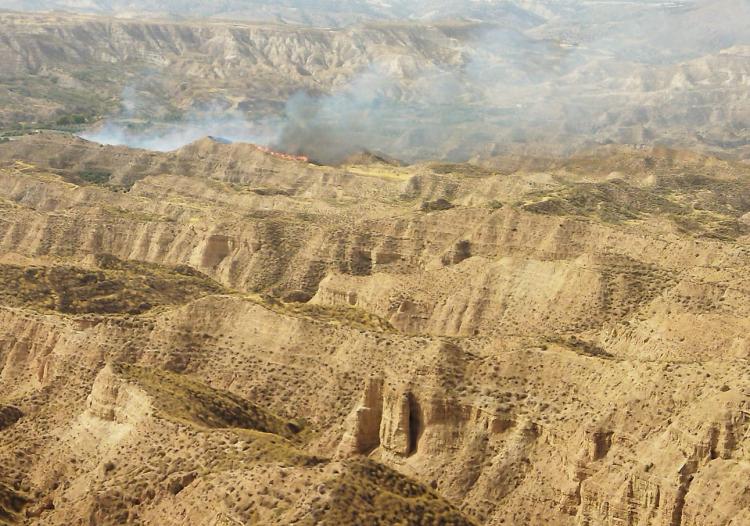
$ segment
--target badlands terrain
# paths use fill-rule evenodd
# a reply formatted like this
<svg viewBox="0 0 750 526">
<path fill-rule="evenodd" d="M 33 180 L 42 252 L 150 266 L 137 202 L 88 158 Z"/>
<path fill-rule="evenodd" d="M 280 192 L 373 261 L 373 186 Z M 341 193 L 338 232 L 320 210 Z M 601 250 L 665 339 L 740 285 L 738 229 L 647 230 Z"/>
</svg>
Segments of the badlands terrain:
<svg viewBox="0 0 750 526">
<path fill-rule="evenodd" d="M 482 159 L 511 153 L 537 156 L 568 155 L 606 144 L 656 144 L 739 158 L 750 158 L 750 62 L 750 5 L 744 0 L 702 0 L 697 3 L 628 3 L 581 2 L 577 0 L 528 9 L 492 9 L 498 2 L 456 2 L 464 5 L 485 6 L 480 21 L 465 18 L 432 22 L 388 19 L 342 27 L 314 27 L 285 24 L 214 20 L 131 19 L 64 13 L 0 13 L 0 129 L 13 133 L 51 127 L 75 132 L 89 127 L 87 137 L 100 141 L 168 151 L 208 135 L 270 145 L 284 151 L 305 154 L 325 163 L 337 163 L 360 150 L 380 151 L 405 161 Z"/>
<path fill-rule="evenodd" d="M 749 524 L 750 460 L 746 447 L 750 416 L 749 366 L 750 166 L 677 150 L 609 147 L 563 161 L 507 158 L 488 165 L 430 163 L 402 166 L 365 152 L 336 167 L 283 158 L 248 144 L 230 144 L 206 138 L 167 154 L 98 144 L 50 131 L 0 144 L 0 384 L 0 458 L 1 520 L 13 524 L 249 524 L 634 525 L 692 526 Z"/>
<path fill-rule="evenodd" d="M 16 0 L 0 6 L 46 13 L 0 11 L 0 525 L 593 526 L 750 526 L 750 11 L 745 0 L 595 2 L 562 1 L 254 2 L 181 2 Z"/>
</svg>

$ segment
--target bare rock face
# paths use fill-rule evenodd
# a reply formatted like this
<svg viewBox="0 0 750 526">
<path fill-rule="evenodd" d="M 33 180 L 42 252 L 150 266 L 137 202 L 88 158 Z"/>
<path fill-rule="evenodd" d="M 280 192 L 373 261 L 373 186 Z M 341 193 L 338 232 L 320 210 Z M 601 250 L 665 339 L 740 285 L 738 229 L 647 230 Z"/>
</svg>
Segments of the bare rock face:
<svg viewBox="0 0 750 526">
<path fill-rule="evenodd" d="M 444 265 L 455 265 L 471 257 L 471 243 L 466 240 L 460 240 L 451 249 L 442 256 L 441 261 Z"/>
<path fill-rule="evenodd" d="M 392 453 L 404 457 L 413 453 L 417 445 L 419 430 L 416 423 L 418 418 L 414 395 L 405 387 L 397 388 L 390 385 L 385 386 L 382 378 L 372 378 L 367 381 L 363 391 L 361 404 L 357 406 L 348 418 L 347 429 L 339 449 L 344 454 L 366 454 L 380 446 Z"/>
<path fill-rule="evenodd" d="M 418 420 L 413 394 L 405 389 L 393 388 L 386 391 L 383 401 L 383 419 L 380 431 L 380 441 L 385 449 L 399 456 L 408 456 L 416 450 L 419 430 L 414 423 Z"/>
<path fill-rule="evenodd" d="M 521 437 L 537 437 L 540 431 L 536 425 L 516 421 L 509 415 L 495 414 L 477 407 L 463 404 L 443 390 L 418 386 L 404 385 L 379 379 L 367 381 L 363 393 L 363 402 L 355 408 L 348 420 L 348 430 L 345 434 L 340 449 L 350 454 L 367 454 L 377 447 L 379 454 L 405 460 L 410 458 L 421 459 L 446 455 L 450 452 L 473 446 L 475 442 L 512 432 Z M 591 433 L 591 454 L 605 455 L 610 433 Z M 354 436 L 367 437 L 363 442 L 368 446 L 358 450 L 350 445 Z"/>
<path fill-rule="evenodd" d="M 12 312 L 0 310 L 0 317 L 5 321 L 0 330 L 0 339 L 3 343 L 3 353 L 0 353 L 0 377 L 9 385 L 31 382 L 41 386 L 47 382 L 55 366 L 55 352 L 65 354 L 75 345 L 69 339 L 71 332 L 67 323 L 60 323 L 50 320 L 46 320 L 38 316 L 18 317 Z"/>
<path fill-rule="evenodd" d="M 679 416 L 663 434 L 651 440 L 650 454 L 630 465 L 631 472 L 623 478 L 614 475 L 611 464 L 582 482 L 580 489 L 581 505 L 578 517 L 579 524 L 612 523 L 625 520 L 627 524 L 637 524 L 645 519 L 660 525 L 671 526 L 693 523 L 690 515 L 696 513 L 696 509 L 686 509 L 690 499 L 702 499 L 692 485 L 697 481 L 705 492 L 704 469 L 716 461 L 728 460 L 744 455 L 744 451 L 738 451 L 736 438 L 738 431 L 743 434 L 750 424 L 746 411 L 748 399 L 736 395 L 722 395 L 701 407 L 707 412 L 700 416 L 693 414 Z M 710 507 L 719 516 L 728 512 Z M 612 446 L 612 436 L 605 439 Z M 600 448 L 599 438 L 594 447 Z M 709 520 L 709 524 L 720 524 Z"/>
<path fill-rule="evenodd" d="M 87 410 L 90 415 L 105 421 L 123 424 L 133 423 L 141 420 L 152 411 L 147 395 L 135 385 L 129 384 L 115 374 L 111 366 L 107 364 L 98 374 L 93 384 L 91 393 L 87 399 Z"/>
<path fill-rule="evenodd" d="M 201 253 L 200 268 L 216 268 L 225 258 L 231 254 L 233 242 L 231 238 L 227 236 L 214 234 L 208 237 L 201 248 Z"/>
<path fill-rule="evenodd" d="M 381 444 L 380 432 L 383 415 L 383 379 L 371 377 L 367 380 L 360 403 L 348 417 L 347 430 L 339 447 L 339 453 L 344 455 L 359 454 L 367 454 Z"/>
</svg>

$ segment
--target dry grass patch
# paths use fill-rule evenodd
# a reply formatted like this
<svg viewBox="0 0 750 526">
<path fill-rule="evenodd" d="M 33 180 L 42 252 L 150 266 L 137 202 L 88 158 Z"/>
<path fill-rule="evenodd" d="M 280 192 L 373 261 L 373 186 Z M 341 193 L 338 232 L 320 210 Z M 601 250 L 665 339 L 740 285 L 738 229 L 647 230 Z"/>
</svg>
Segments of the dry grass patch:
<svg viewBox="0 0 750 526">
<path fill-rule="evenodd" d="M 476 526 L 476 522 L 466 516 L 432 490 L 421 484 L 408 478 L 385 466 L 366 459 L 357 459 L 345 463 L 345 470 L 334 482 L 329 501 L 325 503 L 328 507 L 319 523 L 323 525 L 337 525 L 388 526 L 396 524 L 407 526 Z"/>
<path fill-rule="evenodd" d="M 393 326 L 387 321 L 376 315 L 355 307 L 343 306 L 329 306 L 306 303 L 286 302 L 267 295 L 248 295 L 246 298 L 268 309 L 278 313 L 300 318 L 303 318 L 326 324 L 343 325 L 358 329 L 380 332 L 395 332 Z"/>
<path fill-rule="evenodd" d="M 285 420 L 246 400 L 232 393 L 216 389 L 186 376 L 158 369 L 119 363 L 112 366 L 117 374 L 145 390 L 154 401 L 155 406 L 167 416 L 196 424 L 208 428 L 238 428 L 269 433 L 292 439 L 301 431 L 301 426 L 297 423 Z"/>
<path fill-rule="evenodd" d="M 221 286 L 204 275 L 187 266 L 167 267 L 149 263 L 119 260 L 113 256 L 99 255 L 97 259 L 98 269 L 87 269 L 70 266 L 38 266 L 24 267 L 12 265 L 0 265 L 0 303 L 10 306 L 30 308 L 45 311 L 53 311 L 69 314 L 141 314 L 157 306 L 183 304 L 206 295 L 224 292 Z"/>
</svg>

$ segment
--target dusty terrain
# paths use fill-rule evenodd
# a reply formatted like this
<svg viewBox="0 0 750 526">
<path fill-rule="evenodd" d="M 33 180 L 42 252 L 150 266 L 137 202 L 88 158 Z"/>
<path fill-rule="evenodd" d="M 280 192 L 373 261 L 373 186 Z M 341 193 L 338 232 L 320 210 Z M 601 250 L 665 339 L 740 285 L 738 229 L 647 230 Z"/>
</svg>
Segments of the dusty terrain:
<svg viewBox="0 0 750 526">
<path fill-rule="evenodd" d="M 498 156 L 481 165 L 430 163 L 402 166 L 365 153 L 333 167 L 280 158 L 248 144 L 225 144 L 206 138 L 169 154 L 103 146 L 51 131 L 0 143 L 0 522 L 24 524 L 301 524 L 401 524 L 734 526 L 750 523 L 750 463 L 747 434 L 750 423 L 750 237 L 750 168 L 747 164 L 666 148 L 605 147 L 564 161 Z"/>
</svg>

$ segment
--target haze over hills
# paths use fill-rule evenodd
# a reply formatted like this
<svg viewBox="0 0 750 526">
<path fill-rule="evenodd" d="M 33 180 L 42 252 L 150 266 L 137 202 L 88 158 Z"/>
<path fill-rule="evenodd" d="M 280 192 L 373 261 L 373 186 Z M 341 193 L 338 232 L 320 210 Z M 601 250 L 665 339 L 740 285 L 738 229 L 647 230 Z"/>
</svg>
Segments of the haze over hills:
<svg viewBox="0 0 750 526">
<path fill-rule="evenodd" d="M 177 1 L 2 1 L 0 16 L 0 525 L 287 526 L 738 526 L 750 523 L 750 6 L 744 0 L 628 1 L 182 2 Z"/>
<path fill-rule="evenodd" d="M 746 29 L 750 14 L 746 2 L 719 0 L 686 4 L 643 4 L 633 8 L 594 3 L 572 8 L 570 4 L 550 4 L 546 19 L 537 13 L 523 19 L 486 16 L 490 22 L 383 23 L 328 30 L 300 27 L 217 22 L 147 22 L 60 15 L 2 15 L 6 37 L 0 45 L 8 59 L 0 69 L 3 105 L 2 122 L 27 122 L 29 127 L 44 126 L 73 114 L 95 123 L 89 139 L 171 150 L 208 134 L 264 144 L 333 163 L 365 147 L 410 161 L 440 158 L 457 161 L 503 153 L 528 151 L 544 155 L 566 154 L 603 144 L 662 144 L 742 157 L 748 156 L 748 37 Z M 35 75 L 33 86 L 24 84 L 25 75 Z M 470 5 L 489 10 L 497 3 Z"/>
<path fill-rule="evenodd" d="M 374 0 L 354 0 L 349 2 L 337 0 L 284 0 L 272 3 L 239 0 L 220 2 L 172 0 L 153 2 L 110 0 L 12 0 L 4 6 L 9 9 L 35 11 L 52 10 L 132 16 L 139 13 L 160 14 L 164 16 L 202 18 L 241 18 L 253 20 L 271 20 L 312 25 L 340 25 L 365 20 L 395 20 L 414 19 L 425 20 L 454 17 L 477 17 L 486 21 L 510 18 L 524 24 L 538 23 L 545 17 L 576 6 L 575 2 L 550 2 L 494 0 L 490 1 L 424 0 L 410 0 L 399 2 L 385 2 Z"/>
</svg>

